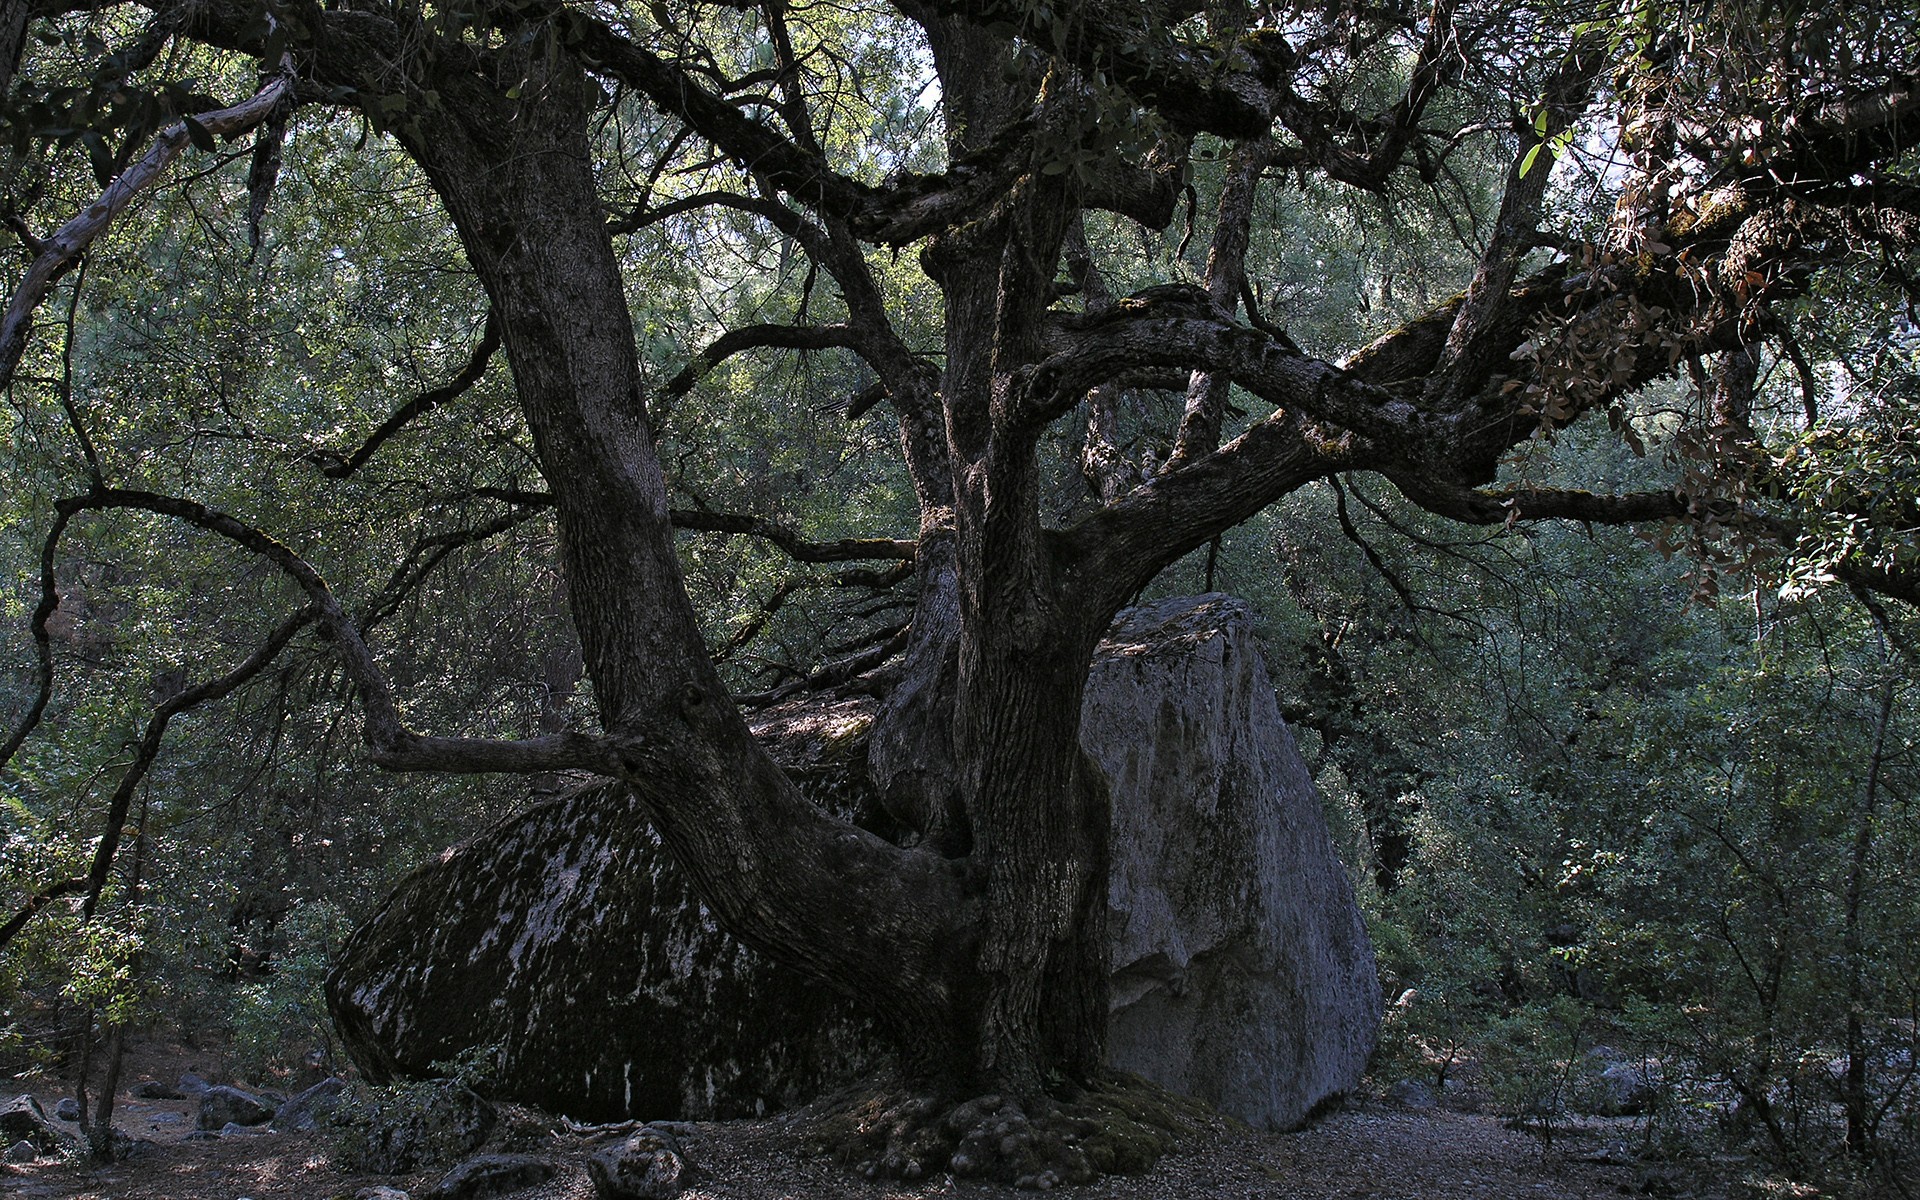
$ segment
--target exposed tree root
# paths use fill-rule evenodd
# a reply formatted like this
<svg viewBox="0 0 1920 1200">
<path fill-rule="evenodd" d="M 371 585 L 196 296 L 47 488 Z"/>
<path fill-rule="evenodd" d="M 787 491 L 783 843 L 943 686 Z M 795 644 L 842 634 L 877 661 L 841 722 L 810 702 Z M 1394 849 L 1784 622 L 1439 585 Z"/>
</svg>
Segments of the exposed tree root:
<svg viewBox="0 0 1920 1200">
<path fill-rule="evenodd" d="M 1141 1173 L 1216 1116 L 1204 1103 L 1172 1093 L 1128 1073 L 1111 1071 L 1090 1085 L 1053 1096 L 1019 1097 L 993 1093 L 954 1103 L 898 1083 L 873 1083 L 822 1099 L 802 1114 L 809 1142 L 867 1177 L 914 1180 L 948 1171 L 957 1178 L 988 1180 L 1036 1190 L 1090 1182 L 1104 1175 Z"/>
</svg>

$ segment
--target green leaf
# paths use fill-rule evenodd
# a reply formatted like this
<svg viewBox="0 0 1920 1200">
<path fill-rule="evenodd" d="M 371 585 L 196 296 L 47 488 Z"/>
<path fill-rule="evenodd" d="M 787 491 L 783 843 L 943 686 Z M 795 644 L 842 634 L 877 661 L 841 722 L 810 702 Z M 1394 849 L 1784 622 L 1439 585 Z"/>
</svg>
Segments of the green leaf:
<svg viewBox="0 0 1920 1200">
<path fill-rule="evenodd" d="M 1519 177 L 1524 179 L 1533 167 L 1545 143 L 1536 143 L 1528 152 L 1520 165 Z"/>
<path fill-rule="evenodd" d="M 89 130 L 80 134 L 80 139 L 84 145 L 97 183 L 103 188 L 110 184 L 115 174 L 113 156 L 104 137 L 97 131 Z"/>
<path fill-rule="evenodd" d="M 196 119 L 190 116 L 181 118 L 188 137 L 194 146 L 204 151 L 213 152 L 217 148 L 213 135 Z"/>
</svg>

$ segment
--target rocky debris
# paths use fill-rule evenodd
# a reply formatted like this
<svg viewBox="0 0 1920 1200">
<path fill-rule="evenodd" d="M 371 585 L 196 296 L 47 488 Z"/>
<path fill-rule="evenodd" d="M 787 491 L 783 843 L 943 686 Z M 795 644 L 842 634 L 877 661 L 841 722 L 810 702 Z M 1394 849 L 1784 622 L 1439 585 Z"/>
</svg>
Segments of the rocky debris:
<svg viewBox="0 0 1920 1200">
<path fill-rule="evenodd" d="M 1356 1088 L 1377 1043 L 1383 1008 L 1370 939 L 1325 822 L 1319 794 L 1284 722 L 1245 602 L 1218 594 L 1165 600 L 1122 613 L 1094 661 L 1082 710 L 1083 743 L 1111 779 L 1113 799 L 1110 904 L 1114 968 L 1108 1062 L 1261 1128 L 1293 1129 L 1318 1107 Z"/>
<path fill-rule="evenodd" d="M 345 1081 L 336 1077 L 329 1077 L 306 1089 L 279 1106 L 273 1115 L 270 1123 L 273 1129 L 283 1131 L 303 1131 L 315 1128 L 319 1119 L 333 1112 L 339 1105 L 346 1088 Z"/>
<path fill-rule="evenodd" d="M 82 1114 L 78 1099 L 71 1097 L 64 1097 L 56 1105 L 54 1115 L 59 1120 L 70 1122 L 78 1122 Z"/>
<path fill-rule="evenodd" d="M 354 1169 L 390 1176 L 449 1166 L 479 1148 L 497 1122 L 493 1107 L 471 1090 L 450 1080 L 369 1091 L 341 1101 L 330 1122 L 341 1131 L 340 1143 L 343 1159 Z"/>
<path fill-rule="evenodd" d="M 681 1142 L 661 1124 L 643 1126 L 617 1144 L 591 1155 L 586 1161 L 587 1171 L 601 1200 L 671 1200 L 700 1178 L 699 1169 L 688 1156 Z"/>
<path fill-rule="evenodd" d="M 133 1084 L 128 1090 L 129 1096 L 139 1099 L 162 1100 L 178 1100 L 186 1098 L 182 1091 L 153 1079 L 143 1079 Z"/>
<path fill-rule="evenodd" d="M 546 1183 L 558 1173 L 558 1166 L 545 1159 L 525 1154 L 490 1154 L 473 1157 L 461 1163 L 421 1194 L 421 1200 L 479 1200 Z"/>
<path fill-rule="evenodd" d="M 638 804 L 616 787 L 594 787 L 543 803 L 419 869 L 351 938 L 327 984 L 329 1004 L 353 1058 L 373 1080 L 431 1076 L 434 1063 L 486 1046 L 494 1094 L 590 1121 L 672 1117 L 718 1119 L 789 1107 L 843 1082 L 882 1056 L 880 1040 L 847 1002 L 725 936 L 664 852 Z M 1162 602 L 1126 613 L 1098 654 L 1086 692 L 1082 740 L 1113 779 L 1113 1014 L 1110 1061 L 1258 1126 L 1285 1129 L 1356 1084 L 1377 1038 L 1381 1009 L 1370 944 L 1307 771 L 1281 718 L 1244 603 L 1216 595 Z M 886 820 L 863 774 L 871 701 L 843 700 L 813 710 L 761 715 L 769 750 L 818 802 L 860 823 Z"/>
<path fill-rule="evenodd" d="M 1389 1102 L 1402 1108 L 1417 1111 L 1430 1111 L 1438 1106 L 1438 1100 L 1432 1088 L 1424 1082 L 1409 1078 L 1403 1078 L 1394 1082 L 1387 1090 L 1386 1097 Z"/>
<path fill-rule="evenodd" d="M 264 1124 L 273 1118 L 276 1106 L 266 1097 L 228 1085 L 206 1087 L 199 1095 L 199 1106 L 197 1128 L 201 1130 L 218 1130 L 227 1125 L 251 1126 Z"/>
</svg>

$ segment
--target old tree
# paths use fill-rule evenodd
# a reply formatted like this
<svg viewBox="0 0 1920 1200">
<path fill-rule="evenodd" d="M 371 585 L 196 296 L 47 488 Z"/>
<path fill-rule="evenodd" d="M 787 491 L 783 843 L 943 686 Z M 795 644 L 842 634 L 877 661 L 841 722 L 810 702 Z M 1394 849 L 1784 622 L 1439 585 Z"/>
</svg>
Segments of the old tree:
<svg viewBox="0 0 1920 1200">
<path fill-rule="evenodd" d="M 657 3 L 152 0 L 136 5 L 9 0 L 4 9 L 10 295 L 0 356 L 19 424 L 57 465 L 44 503 L 38 697 L 0 750 L 4 762 L 30 737 L 53 686 L 61 536 L 79 521 L 166 519 L 229 544 L 278 579 L 281 624 L 230 672 L 163 695 L 137 768 L 151 762 L 169 716 L 233 690 L 311 627 L 349 680 L 369 760 L 394 773 L 593 773 L 631 788 L 713 912 L 745 943 L 859 998 L 887 1028 L 917 1078 L 953 1099 L 992 1089 L 1031 1095 L 1093 1077 L 1102 1060 L 1108 800 L 1078 741 L 1079 702 L 1095 645 L 1116 613 L 1164 568 L 1306 484 L 1371 471 L 1428 512 L 1480 526 L 1553 519 L 1643 524 L 1708 561 L 1759 563 L 1789 579 L 1915 601 L 1911 433 L 1888 397 L 1826 384 L 1805 347 L 1825 273 L 1854 271 L 1903 288 L 1920 228 L 1920 30 L 1875 6 L 1778 6 L 1763 15 L 1712 0 L 1354 5 L 997 0 Z M 271 242 L 282 157 L 348 214 L 377 154 L 455 239 L 471 346 L 417 397 L 360 395 L 385 422 L 288 431 L 226 394 L 227 438 L 148 443 L 145 458 L 102 446 L 115 401 L 73 374 L 93 309 L 70 298 L 123 268 L 117 242 L 142 205 L 204 171 L 233 183 L 194 220 Z M 754 534 L 804 562 L 880 564 L 848 576 L 911 596 L 911 616 L 850 662 L 882 696 L 869 770 L 902 835 L 888 841 L 820 812 L 761 751 L 715 663 L 682 567 L 686 537 Z M 590 727 L 505 737 L 481 715 L 438 729 L 410 726 L 386 674 L 395 653 L 372 632 L 454 547 L 504 535 L 549 517 L 594 714 Z M 737 363 L 839 355 L 853 396 L 827 423 L 890 409 L 919 524 L 884 536 L 819 537 L 701 500 L 709 485 L 661 447 L 675 407 Z M 473 523 L 421 543 L 388 581 L 342 578 L 353 557 L 248 504 L 251 470 L 298 468 L 314 489 L 375 474 L 408 426 L 474 384 L 500 350 L 532 460 L 467 493 Z M 1282 214 L 1333 195 L 1376 196 L 1377 238 L 1415 201 L 1447 216 L 1467 253 L 1460 290 L 1370 342 L 1301 325 L 1258 266 L 1299 254 Z M 735 259 L 677 264 L 683 274 L 779 272 L 759 314 L 715 313 L 691 346 L 660 345 L 648 282 L 691 222 L 732 230 Z M 1502 475 L 1512 453 L 1577 422 L 1607 422 L 1632 446 L 1659 440 L 1669 480 L 1624 493 L 1554 470 Z M 100 895 L 134 791 L 121 786 L 91 873 L 50 883 L 21 916 L 62 894 Z M 246 354 L 237 312 L 197 314 L 199 337 Z M 1639 406 L 1648 385 L 1692 376 L 1698 404 Z M 167 457 L 203 442 L 222 479 Z M 300 369 L 358 352 L 345 342 L 313 347 Z M 364 248 L 335 258 L 336 270 L 380 273 Z M 1758 397 L 1792 387 L 1788 411 Z"/>
</svg>

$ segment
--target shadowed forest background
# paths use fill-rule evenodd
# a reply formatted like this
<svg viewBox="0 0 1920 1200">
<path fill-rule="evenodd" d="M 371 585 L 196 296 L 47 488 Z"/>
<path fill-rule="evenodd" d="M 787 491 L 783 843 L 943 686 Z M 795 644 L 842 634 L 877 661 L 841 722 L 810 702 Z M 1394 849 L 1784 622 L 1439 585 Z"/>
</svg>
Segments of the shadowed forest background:
<svg viewBox="0 0 1920 1200">
<path fill-rule="evenodd" d="M 1674 253 L 1646 206 L 1704 221 L 1729 183 L 1808 97 L 1894 93 L 1893 146 L 1790 199 L 1879 217 L 1824 225 L 1738 281 L 1738 317 L 1691 342 L 1655 318 L 1617 321 L 1611 346 L 1669 342 L 1661 368 L 1595 393 L 1539 323 L 1505 361 L 1538 371 L 1487 385 L 1528 427 L 1498 459 L 1497 490 L 1680 498 L 1665 514 L 1564 507 L 1460 523 L 1380 469 L 1329 469 L 1150 572 L 1140 600 L 1217 591 L 1244 597 L 1367 916 L 1389 1012 L 1372 1078 L 1474 1087 L 1496 1111 L 1551 1128 L 1620 1059 L 1653 1064 L 1647 1141 L 1738 1150 L 1772 1173 L 1913 1191 L 1920 1168 L 1920 768 L 1913 569 L 1920 543 L 1920 384 L 1913 34 L 1854 7 L 1638 4 L 1531 10 L 1515 30 L 1465 6 L 1247 8 L 1240 23 L 1313 33 L 1328 69 L 1302 90 L 1345 113 L 1395 112 L 1439 11 L 1488 46 L 1419 109 L 1421 146 L 1363 178 L 1340 178 L 1280 131 L 1271 154 L 1088 82 L 1087 113 L 1022 175 L 1097 192 L 1105 162 L 1181 160 L 1165 222 L 1087 203 L 1059 238 L 1053 307 L 1090 323 L 1109 306 L 1145 313 L 1207 287 L 1235 173 L 1271 181 L 1246 200 L 1244 266 L 1223 308 L 1308 360 L 1340 364 L 1474 289 L 1500 251 L 1513 272 L 1624 270 Z M 413 728 L 512 742 L 596 729 L 602 715 L 576 629 L 548 474 L 461 233 L 401 135 L 407 106 L 311 86 L 272 135 L 188 128 L 185 156 L 61 274 L 45 297 L 0 409 L 0 734 L 23 726 L 53 668 L 44 716 L 0 767 L 0 921 L 21 913 L 0 953 L 0 1072 L 104 1064 L 128 1038 L 221 1041 L 262 1082 L 342 1063 L 320 990 L 331 955 L 409 869 L 576 778 L 558 767 L 513 775 L 386 772 L 367 758 L 359 678 L 303 618 L 271 558 L 150 506 L 59 506 L 105 486 L 190 499 L 265 531 L 325 574 Z M 906 649 L 921 587 L 913 547 L 932 521 L 901 451 L 904 417 L 850 326 L 864 319 L 813 236 L 721 195 L 787 196 L 720 136 L 593 64 L 590 137 L 689 600 L 724 688 L 746 708 L 858 680 Z M 266 59 L 134 7 L 29 6 L 0 189 L 9 287 L 59 224 L 86 208 L 167 120 L 255 94 Z M 802 91 L 822 157 L 877 189 L 950 166 L 950 109 L 913 5 L 659 5 L 628 20 L 755 118 L 793 133 Z M 1060 530 L 1269 419 L 1275 401 L 1233 389 L 1212 445 L 1178 451 L 1188 372 L 1156 361 L 1086 385 L 1032 435 L 1033 513 Z M 947 303 L 913 243 L 857 250 L 901 348 L 942 370 Z M 1028 23 L 1003 36 L 1006 81 L 1060 88 L 1049 8 L 1015 5 Z M 1665 158 L 1633 116 L 1668 104 L 1666 136 L 1686 103 L 1718 104 L 1703 140 Z M 1606 57 L 1577 101 L 1543 99 L 1582 52 Z M 1509 249 L 1513 189 L 1546 181 L 1531 228 Z M 1201 53 L 1225 19 L 1193 5 L 1177 26 Z M 507 47 L 533 5 L 466 35 Z M 274 653 L 226 693 L 205 688 L 267 647 Z M 120 845 L 89 892 L 115 802 Z"/>
</svg>

